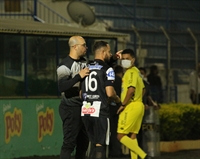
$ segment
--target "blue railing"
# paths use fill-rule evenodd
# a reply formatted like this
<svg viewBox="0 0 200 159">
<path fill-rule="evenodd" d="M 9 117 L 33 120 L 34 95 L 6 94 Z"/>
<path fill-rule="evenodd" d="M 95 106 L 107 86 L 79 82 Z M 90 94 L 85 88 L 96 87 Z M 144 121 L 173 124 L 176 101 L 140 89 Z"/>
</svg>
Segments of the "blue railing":
<svg viewBox="0 0 200 159">
<path fill-rule="evenodd" d="M 38 10 L 37 13 L 37 17 L 41 18 L 42 19 L 46 21 L 44 22 L 51 23 L 69 23 L 69 21 L 64 17 L 57 13 L 53 10 L 43 3 L 39 1 L 36 2 L 38 2 L 37 5 L 38 5 L 37 10 Z"/>
<path fill-rule="evenodd" d="M 158 27 L 157 27 L 149 22 L 145 20 L 138 16 L 136 16 L 134 17 L 134 16 L 133 12 L 128 9 L 127 7 L 122 4 L 117 0 L 109 0 L 112 2 L 118 5 L 120 10 L 121 9 L 122 9 L 124 13 L 128 14 L 130 17 L 135 18 L 137 19 L 138 20 L 146 24 L 152 28 L 158 30 Z"/>
<path fill-rule="evenodd" d="M 27 0 L 17 1 L 13 1 L 3 0 L 5 1 L 0 1 L 0 17 L 16 19 L 17 19 L 36 20 L 45 23 L 43 22 L 50 23 L 69 23 L 69 21 L 64 17 L 53 10 L 43 3 L 38 0 Z"/>
</svg>

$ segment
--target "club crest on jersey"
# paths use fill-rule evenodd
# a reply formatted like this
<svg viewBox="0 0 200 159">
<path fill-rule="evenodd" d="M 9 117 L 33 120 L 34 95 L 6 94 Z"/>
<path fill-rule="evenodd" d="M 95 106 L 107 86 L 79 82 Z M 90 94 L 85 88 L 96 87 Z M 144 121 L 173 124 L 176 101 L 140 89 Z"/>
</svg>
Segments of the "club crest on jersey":
<svg viewBox="0 0 200 159">
<path fill-rule="evenodd" d="M 110 68 L 106 71 L 108 80 L 115 80 L 115 74 L 113 69 L 111 68 Z"/>
</svg>

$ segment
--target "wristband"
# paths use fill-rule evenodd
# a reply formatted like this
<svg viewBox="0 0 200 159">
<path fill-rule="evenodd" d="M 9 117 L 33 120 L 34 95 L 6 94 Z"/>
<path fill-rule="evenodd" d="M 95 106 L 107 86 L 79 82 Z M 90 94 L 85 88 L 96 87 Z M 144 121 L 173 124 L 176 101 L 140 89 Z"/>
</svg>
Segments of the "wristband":
<svg viewBox="0 0 200 159">
<path fill-rule="evenodd" d="M 120 105 L 124 108 L 127 106 L 124 104 Z"/>
</svg>

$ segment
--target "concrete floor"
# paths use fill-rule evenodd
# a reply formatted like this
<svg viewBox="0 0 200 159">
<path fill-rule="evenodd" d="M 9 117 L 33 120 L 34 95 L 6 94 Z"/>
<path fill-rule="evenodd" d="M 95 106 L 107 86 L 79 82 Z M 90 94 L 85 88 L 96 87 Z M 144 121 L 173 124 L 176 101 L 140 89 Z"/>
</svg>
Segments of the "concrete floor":
<svg viewBox="0 0 200 159">
<path fill-rule="evenodd" d="M 196 150 L 191 150 L 183 151 L 168 153 L 161 153 L 161 156 L 160 157 L 156 157 L 153 159 L 200 159 L 200 149 Z M 20 159 L 59 159 L 59 156 L 49 156 L 39 157 L 35 156 L 33 157 L 29 157 L 17 158 Z M 130 159 L 130 156 L 129 158 L 125 157 L 127 158 L 108 158 L 111 159 Z M 72 159 L 74 159 L 73 157 Z"/>
</svg>

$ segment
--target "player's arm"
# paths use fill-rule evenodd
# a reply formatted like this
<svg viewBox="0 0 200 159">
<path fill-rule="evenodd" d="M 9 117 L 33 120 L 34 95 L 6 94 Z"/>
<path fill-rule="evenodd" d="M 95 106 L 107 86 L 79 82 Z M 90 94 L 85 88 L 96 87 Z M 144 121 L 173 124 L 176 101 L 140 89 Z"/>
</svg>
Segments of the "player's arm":
<svg viewBox="0 0 200 159">
<path fill-rule="evenodd" d="M 120 99 L 117 95 L 113 86 L 113 85 L 115 78 L 115 74 L 113 68 L 110 67 L 106 72 L 106 79 L 105 84 L 106 88 L 105 86 L 106 93 L 108 97 L 111 101 L 113 101 L 118 104 L 121 104 L 121 100 Z"/>
<path fill-rule="evenodd" d="M 132 87 L 129 87 L 126 93 L 126 95 L 124 99 L 125 100 L 123 100 L 121 105 L 117 111 L 117 115 L 118 114 L 122 111 L 123 111 L 126 106 L 134 95 L 135 89 L 135 88 L 131 86 Z"/>
<path fill-rule="evenodd" d="M 58 81 L 58 87 L 61 92 L 63 92 L 71 88 L 72 87 L 83 78 L 89 74 L 89 69 L 87 68 L 82 69 L 79 73 L 72 78 L 70 78 L 71 72 L 70 74 L 70 69 L 64 65 L 60 65 L 62 66 L 58 67 L 57 71 Z"/>
<path fill-rule="evenodd" d="M 124 97 L 124 101 L 122 101 L 122 105 L 125 106 L 130 102 L 131 98 L 133 98 L 135 91 L 135 87 L 131 86 L 130 86 L 127 91 L 126 94 L 125 99 Z"/>
<path fill-rule="evenodd" d="M 125 98 L 124 99 L 122 102 L 122 106 L 120 107 L 119 108 L 117 112 L 118 115 L 122 110 L 123 112 L 123 110 L 130 101 L 134 96 L 135 92 L 135 88 L 137 80 L 137 76 L 134 75 L 134 73 L 130 72 L 127 77 L 126 79 L 128 79 L 128 81 L 125 81 L 129 83 Z"/>
<path fill-rule="evenodd" d="M 114 66 L 112 65 L 117 62 L 118 59 L 121 59 L 121 52 L 124 50 L 121 50 L 119 51 L 111 56 L 111 57 L 108 63 L 106 63 L 110 66 Z"/>
<path fill-rule="evenodd" d="M 113 86 L 107 86 L 106 89 L 106 93 L 108 97 L 110 100 L 115 102 L 116 103 L 120 103 L 121 101 L 119 97 L 119 95 L 118 97 L 115 91 Z"/>
</svg>

